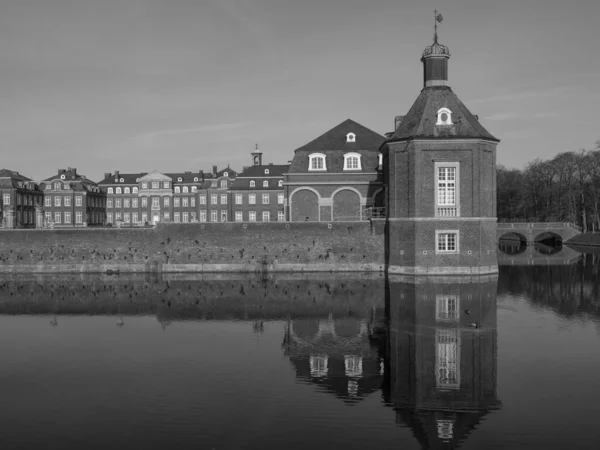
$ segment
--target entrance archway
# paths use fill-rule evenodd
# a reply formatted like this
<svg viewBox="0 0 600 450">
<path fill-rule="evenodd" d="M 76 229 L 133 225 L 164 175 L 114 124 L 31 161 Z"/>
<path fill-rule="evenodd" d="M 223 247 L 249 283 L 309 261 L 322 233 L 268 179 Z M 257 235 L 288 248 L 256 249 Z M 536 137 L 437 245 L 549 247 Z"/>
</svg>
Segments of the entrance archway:
<svg viewBox="0 0 600 450">
<path fill-rule="evenodd" d="M 160 215 L 158 213 L 154 213 L 152 218 L 152 222 L 154 226 L 155 225 L 159 222 L 160 222 Z"/>
</svg>

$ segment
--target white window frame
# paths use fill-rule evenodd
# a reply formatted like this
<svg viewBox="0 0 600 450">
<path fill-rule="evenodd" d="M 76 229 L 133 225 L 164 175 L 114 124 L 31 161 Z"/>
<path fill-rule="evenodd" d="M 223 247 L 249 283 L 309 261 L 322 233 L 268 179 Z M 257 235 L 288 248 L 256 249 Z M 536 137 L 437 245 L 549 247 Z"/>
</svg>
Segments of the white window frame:
<svg viewBox="0 0 600 450">
<path fill-rule="evenodd" d="M 434 194 L 435 208 L 435 217 L 460 217 L 460 162 L 437 162 L 434 164 L 435 190 Z M 446 201 L 440 202 L 440 184 L 443 183 L 449 184 L 447 180 L 440 181 L 440 169 L 454 169 L 455 178 L 454 181 L 454 201 L 453 203 Z M 446 186 L 446 191 L 448 191 L 448 186 Z"/>
<path fill-rule="evenodd" d="M 243 220 L 243 215 L 242 211 L 236 211 L 235 214 L 235 222 L 242 222 Z"/>
<path fill-rule="evenodd" d="M 130 189 L 129 187 L 125 187 L 123 192 L 125 193 L 123 194 L 130 194 Z"/>
<path fill-rule="evenodd" d="M 76 196 L 75 199 L 75 206 L 82 206 L 82 196 Z"/>
<path fill-rule="evenodd" d="M 71 197 L 67 196 L 65 196 L 64 199 L 64 206 L 67 207 L 71 206 Z"/>
<path fill-rule="evenodd" d="M 235 204 L 237 205 L 241 205 L 243 202 L 243 195 L 241 194 L 235 194 Z"/>
<path fill-rule="evenodd" d="M 199 221 L 201 222 L 205 222 L 207 221 L 207 217 L 206 210 L 201 210 L 199 213 Z"/>
<path fill-rule="evenodd" d="M 44 206 L 47 207 L 51 207 L 52 205 L 52 197 L 48 196 L 44 198 Z M 6 200 L 6 196 L 8 196 L 9 201 L 10 199 L 10 194 L 5 194 L 5 200 Z M 5 204 L 10 204 L 6 202 L 6 201 L 5 201 Z"/>
<path fill-rule="evenodd" d="M 255 187 L 255 182 L 254 180 L 250 180 L 249 187 L 251 187 L 251 188 Z"/>
<path fill-rule="evenodd" d="M 54 199 L 54 206 L 56 207 L 60 207 L 61 205 L 61 196 L 55 196 Z"/>
<path fill-rule="evenodd" d="M 211 205 L 217 205 L 218 203 L 218 198 L 217 194 L 211 194 Z"/>
<path fill-rule="evenodd" d="M 221 210 L 220 213 L 220 221 L 223 222 L 227 222 L 228 214 L 227 215 L 227 210 Z"/>
<path fill-rule="evenodd" d="M 188 197 L 182 197 L 182 207 L 188 207 L 189 202 Z"/>
<path fill-rule="evenodd" d="M 174 207 L 180 207 L 180 197 L 174 197 Z"/>
<path fill-rule="evenodd" d="M 356 140 L 356 134 L 351 132 L 346 135 L 346 142 L 355 142 Z"/>
<path fill-rule="evenodd" d="M 174 192 L 176 193 L 180 193 L 180 188 L 181 187 L 177 186 L 174 188 Z"/>
<path fill-rule="evenodd" d="M 138 187 L 133 187 L 132 189 L 132 193 L 135 194 L 139 193 L 138 192 Z"/>
<path fill-rule="evenodd" d="M 111 199 L 107 199 L 106 206 L 108 208 L 112 208 L 113 206 L 113 200 Z"/>
<path fill-rule="evenodd" d="M 264 194 L 263 192 L 262 197 L 262 204 L 267 205 L 265 204 L 270 204 L 270 194 Z"/>
<path fill-rule="evenodd" d="M 137 212 L 133 212 L 132 215 L 132 223 L 137 224 L 138 222 L 138 214 Z"/>
<path fill-rule="evenodd" d="M 277 218 L 278 222 L 285 222 L 285 212 L 283 211 L 278 211 L 278 215 Z"/>
<path fill-rule="evenodd" d="M 115 201 L 115 208 L 121 208 L 122 204 L 122 199 L 120 198 L 116 198 Z"/>
<path fill-rule="evenodd" d="M 65 211 L 64 214 L 64 222 L 65 224 L 69 224 L 72 223 L 71 220 L 71 212 L 69 211 Z"/>
<path fill-rule="evenodd" d="M 263 188 L 268 188 L 269 186 L 269 182 L 266 180 L 264 180 L 263 183 Z"/>
<path fill-rule="evenodd" d="M 228 188 L 227 187 L 227 180 L 221 180 L 220 183 L 220 187 L 224 189 Z"/>
<path fill-rule="evenodd" d="M 174 212 L 174 221 L 175 223 L 179 223 L 180 221 L 180 213 L 178 212 Z"/>
<path fill-rule="evenodd" d="M 55 212 L 54 219 L 54 223 L 61 223 L 61 212 Z"/>
<path fill-rule="evenodd" d="M 189 191 L 189 190 L 188 186 L 183 186 L 182 188 L 182 192 L 184 193 L 188 193 Z"/>
<path fill-rule="evenodd" d="M 256 194 L 249 194 L 248 198 L 249 204 L 253 205 L 256 204 Z"/>
<path fill-rule="evenodd" d="M 201 194 L 199 197 L 199 203 L 202 205 L 206 205 L 206 201 L 207 199 L 205 194 Z"/>
<path fill-rule="evenodd" d="M 182 215 L 182 222 L 184 223 L 188 223 L 189 221 L 189 213 L 187 212 L 183 212 Z"/>
<path fill-rule="evenodd" d="M 265 222 L 270 222 L 270 211 L 263 211 L 262 214 L 262 221 Z"/>
<path fill-rule="evenodd" d="M 160 183 L 158 182 L 152 182 L 152 189 L 159 189 L 160 187 Z"/>
<path fill-rule="evenodd" d="M 435 254 L 459 254 L 460 250 L 460 239 L 459 230 L 456 229 L 452 230 L 435 230 Z M 447 248 L 445 250 L 444 248 L 440 249 L 440 243 L 447 247 L 449 239 L 445 236 L 452 235 L 453 233 L 455 236 L 455 249 L 448 250 Z"/>
<path fill-rule="evenodd" d="M 113 221 L 113 213 L 107 213 L 107 223 L 112 223 Z M 77 217 L 76 215 L 76 219 L 77 221 Z"/>
<path fill-rule="evenodd" d="M 110 187 L 107 189 L 107 193 L 109 194 L 113 194 L 113 189 L 114 188 Z"/>
<path fill-rule="evenodd" d="M 115 191 L 116 194 L 121 194 L 122 192 L 122 191 L 121 187 L 117 187 Z"/>
<path fill-rule="evenodd" d="M 138 198 L 133 198 L 132 201 L 132 206 L 133 208 L 137 208 L 138 206 Z"/>
<path fill-rule="evenodd" d="M 283 193 L 278 193 L 277 199 L 277 203 L 280 204 L 284 204 L 284 202 L 285 198 Z"/>
<path fill-rule="evenodd" d="M 218 211 L 216 210 L 211 210 L 211 222 L 217 222 L 218 220 Z"/>
<path fill-rule="evenodd" d="M 326 161 L 326 155 L 321 153 L 314 153 L 309 155 L 309 161 L 308 170 L 311 171 L 325 171 L 327 170 Z M 322 167 L 314 167 L 312 166 L 317 166 L 320 164 L 312 164 L 318 160 L 322 160 Z"/>
<path fill-rule="evenodd" d="M 256 211 L 249 211 L 249 222 L 256 222 Z"/>
<path fill-rule="evenodd" d="M 147 189 L 148 187 L 148 183 L 146 182 L 142 182 L 141 186 L 143 190 L 144 189 Z"/>
<path fill-rule="evenodd" d="M 225 194 L 221 194 L 220 198 L 221 204 L 227 204 L 227 195 Z"/>
<path fill-rule="evenodd" d="M 351 152 L 343 155 L 344 157 L 344 169 L 342 170 L 362 170 L 362 159 L 360 154 L 356 152 Z M 350 167 L 350 162 L 355 160 L 353 159 L 356 158 L 357 162 L 357 167 Z"/>
<path fill-rule="evenodd" d="M 460 318 L 460 298 L 455 295 L 447 295 L 437 294 L 436 297 L 436 317 L 437 321 L 448 322 L 458 322 Z"/>
</svg>

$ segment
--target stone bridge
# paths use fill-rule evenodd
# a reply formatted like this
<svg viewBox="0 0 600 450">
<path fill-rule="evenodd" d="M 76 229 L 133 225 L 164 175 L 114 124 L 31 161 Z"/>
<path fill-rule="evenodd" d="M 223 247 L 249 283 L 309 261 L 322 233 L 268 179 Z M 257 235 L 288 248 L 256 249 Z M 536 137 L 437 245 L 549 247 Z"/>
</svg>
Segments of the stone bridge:
<svg viewBox="0 0 600 450">
<path fill-rule="evenodd" d="M 512 265 L 516 266 L 535 265 L 567 265 L 577 263 L 581 258 L 583 254 L 567 246 L 563 246 L 560 250 L 552 254 L 548 254 L 541 252 L 537 245 L 528 245 L 523 252 L 515 254 L 509 254 L 504 252 L 501 247 L 498 251 L 498 264 L 501 266 Z"/>
<path fill-rule="evenodd" d="M 561 222 L 549 222 L 545 223 L 541 222 L 524 223 L 506 222 L 499 222 L 497 226 L 497 236 L 498 240 L 503 237 L 509 237 L 506 235 L 516 235 L 521 241 L 525 242 L 529 245 L 551 237 L 559 237 L 563 243 L 568 241 L 568 240 L 581 233 L 581 228 L 571 223 Z"/>
</svg>

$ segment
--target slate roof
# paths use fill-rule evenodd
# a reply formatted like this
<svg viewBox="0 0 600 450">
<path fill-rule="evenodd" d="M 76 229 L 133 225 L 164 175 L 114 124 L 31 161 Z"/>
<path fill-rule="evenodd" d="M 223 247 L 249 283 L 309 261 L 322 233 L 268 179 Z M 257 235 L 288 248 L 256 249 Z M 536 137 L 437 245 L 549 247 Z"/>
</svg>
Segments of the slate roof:
<svg viewBox="0 0 600 450">
<path fill-rule="evenodd" d="M 115 174 L 111 174 L 105 178 L 101 181 L 96 184 L 101 185 L 110 185 L 117 184 L 121 185 L 126 184 L 137 184 L 137 179 L 147 175 L 147 173 L 119 173 L 119 179 L 123 178 L 124 180 L 123 182 L 115 183 Z"/>
<path fill-rule="evenodd" d="M 18 173 L 18 172 L 6 169 L 0 169 L 0 187 L 3 188 L 26 189 L 31 190 L 38 190 L 38 185 L 29 178 Z M 22 184 L 27 183 L 31 188 L 31 189 L 26 185 Z"/>
<path fill-rule="evenodd" d="M 4 178 L 6 177 L 14 179 L 18 181 L 32 181 L 32 179 L 20 174 L 16 171 L 14 171 L 7 169 L 0 169 L 0 178 Z"/>
<path fill-rule="evenodd" d="M 343 154 L 350 152 L 355 152 L 360 154 L 362 158 L 362 171 L 356 171 L 357 173 L 364 172 L 374 172 L 378 166 L 378 155 L 380 147 L 387 138 L 350 119 L 348 119 L 301 147 L 295 150 L 295 154 L 289 170 L 290 173 L 306 173 L 308 169 L 308 155 L 315 153 L 322 153 L 326 155 L 327 172 L 343 172 L 344 159 Z M 347 133 L 354 133 L 356 137 L 355 142 L 347 142 Z"/>
<path fill-rule="evenodd" d="M 187 172 L 179 173 L 166 173 L 167 176 L 171 177 L 174 183 L 197 183 L 202 182 L 202 176 L 197 172 L 191 172 Z M 178 181 L 179 178 L 182 178 L 182 182 Z M 198 178 L 198 180 L 194 182 L 194 178 Z"/>
<path fill-rule="evenodd" d="M 478 138 L 500 142 L 480 124 L 478 120 L 467 108 L 449 86 L 430 86 L 423 89 L 403 120 L 387 142 L 411 139 L 433 139 L 437 138 L 452 139 Z M 448 108 L 452 113 L 452 126 L 437 126 L 437 112 L 443 107 Z"/>
<path fill-rule="evenodd" d="M 259 165 L 251 166 L 238 175 L 236 179 L 229 188 L 232 190 L 264 190 L 283 189 L 278 186 L 278 181 L 283 179 L 283 174 L 289 170 L 290 165 Z M 263 187 L 263 181 L 269 181 L 269 187 Z M 255 187 L 250 187 L 250 181 L 255 180 Z M 269 175 L 265 174 L 265 169 L 269 169 Z"/>
</svg>

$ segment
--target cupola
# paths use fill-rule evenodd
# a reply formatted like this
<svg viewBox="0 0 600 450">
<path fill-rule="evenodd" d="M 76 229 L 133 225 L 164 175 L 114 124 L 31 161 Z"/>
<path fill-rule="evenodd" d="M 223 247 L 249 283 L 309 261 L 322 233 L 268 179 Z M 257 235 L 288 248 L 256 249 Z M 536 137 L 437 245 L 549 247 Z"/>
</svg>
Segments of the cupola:
<svg viewBox="0 0 600 450">
<path fill-rule="evenodd" d="M 433 44 L 424 49 L 421 60 L 423 62 L 424 78 L 424 87 L 437 86 L 444 86 L 448 85 L 448 60 L 450 57 L 450 52 L 448 47 L 438 42 L 437 25 L 444 18 L 435 10 L 434 40 Z"/>
</svg>

